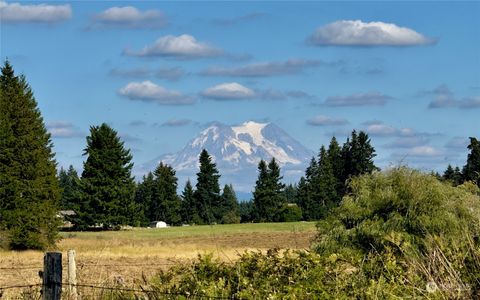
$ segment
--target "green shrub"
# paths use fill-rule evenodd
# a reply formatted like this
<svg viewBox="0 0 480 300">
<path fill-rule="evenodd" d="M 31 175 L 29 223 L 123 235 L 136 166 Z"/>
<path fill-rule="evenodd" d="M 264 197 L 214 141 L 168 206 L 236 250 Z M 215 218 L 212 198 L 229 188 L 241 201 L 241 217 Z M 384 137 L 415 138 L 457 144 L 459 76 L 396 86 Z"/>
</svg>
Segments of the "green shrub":
<svg viewBox="0 0 480 300">
<path fill-rule="evenodd" d="M 319 222 L 317 226 L 319 231 L 314 248 L 322 256 L 337 255 L 361 269 L 361 273 L 370 280 L 369 289 L 378 285 L 397 296 L 405 296 L 422 292 L 432 296 L 437 294 L 449 298 L 471 297 L 480 290 L 480 243 L 479 239 L 480 227 L 480 198 L 470 185 L 455 187 L 438 181 L 435 177 L 407 168 L 398 168 L 383 172 L 379 172 L 351 179 L 350 185 L 351 193 L 344 197 L 341 204 L 326 220 Z"/>
</svg>

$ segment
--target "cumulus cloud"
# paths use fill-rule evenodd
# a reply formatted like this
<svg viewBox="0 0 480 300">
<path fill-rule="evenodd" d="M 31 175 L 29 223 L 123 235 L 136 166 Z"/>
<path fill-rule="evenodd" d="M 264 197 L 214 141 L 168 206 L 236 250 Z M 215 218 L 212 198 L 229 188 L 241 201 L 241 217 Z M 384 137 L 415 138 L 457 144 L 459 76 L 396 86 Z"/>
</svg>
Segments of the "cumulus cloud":
<svg viewBox="0 0 480 300">
<path fill-rule="evenodd" d="M 466 97 L 462 99 L 457 99 L 454 94 L 449 88 L 446 84 L 443 84 L 430 91 L 424 91 L 420 92 L 421 96 L 429 95 L 434 96 L 430 103 L 428 107 L 433 109 L 438 108 L 450 108 L 471 109 L 480 108 L 480 96 Z"/>
<path fill-rule="evenodd" d="M 307 40 L 308 44 L 319 46 L 407 46 L 426 45 L 436 43 L 435 39 L 428 38 L 412 29 L 405 27 L 401 27 L 391 23 L 377 22 L 364 22 L 360 20 L 341 20 L 319 27 Z"/>
<path fill-rule="evenodd" d="M 223 50 L 216 48 L 205 42 L 197 41 L 196 37 L 186 34 L 182 35 L 176 36 L 170 35 L 164 36 L 156 40 L 153 45 L 147 46 L 140 50 L 139 51 L 125 50 L 124 54 L 133 56 L 148 57 L 168 57 L 184 59 L 189 58 L 214 57 L 223 55 Z"/>
<path fill-rule="evenodd" d="M 349 124 L 349 123 L 346 119 L 340 118 L 335 118 L 322 115 L 319 115 L 314 117 L 307 120 L 307 124 L 309 125 L 316 126 L 341 126 Z"/>
<path fill-rule="evenodd" d="M 0 17 L 1 23 L 53 23 L 65 21 L 72 17 L 72 10 L 70 5 L 51 5 L 43 4 L 23 5 L 20 3 L 8 3 L 4 1 L 0 1 Z"/>
<path fill-rule="evenodd" d="M 153 29 L 163 28 L 167 23 L 167 19 L 163 12 L 156 10 L 151 10 L 141 11 L 134 7 L 130 6 L 126 6 L 124 7 L 112 7 L 94 16 L 91 23 L 88 27 L 88 29 L 115 28 L 131 28 L 138 29 L 142 28 Z"/>
<path fill-rule="evenodd" d="M 162 127 L 178 127 L 185 126 L 191 123 L 192 121 L 188 119 L 170 119 L 161 124 Z"/>
<path fill-rule="evenodd" d="M 431 146 L 419 146 L 411 148 L 408 152 L 407 150 L 406 154 L 409 156 L 416 157 L 438 157 L 443 155 L 443 153 L 439 150 Z"/>
<path fill-rule="evenodd" d="M 203 97 L 215 100 L 240 100 L 251 99 L 257 96 L 256 95 L 255 91 L 240 84 L 235 82 L 225 83 L 221 84 L 205 89 L 201 94 Z"/>
<path fill-rule="evenodd" d="M 141 82 L 132 82 L 128 84 L 119 90 L 118 94 L 131 100 L 147 102 L 152 102 L 163 105 L 185 105 L 192 104 L 196 101 L 194 99 L 181 93 L 177 91 L 169 90 L 150 81 L 145 81 Z"/>
<path fill-rule="evenodd" d="M 270 76 L 294 74 L 302 72 L 304 69 L 317 66 L 322 63 L 318 60 L 294 59 L 289 59 L 289 60 L 278 62 L 265 62 L 250 64 L 243 66 L 230 68 L 218 67 L 211 67 L 200 72 L 200 75 L 209 76 L 219 76 L 242 77 L 266 77 Z"/>
<path fill-rule="evenodd" d="M 86 136 L 73 126 L 75 125 L 68 122 L 62 121 L 53 121 L 48 123 L 47 122 L 46 127 L 51 136 L 55 138 L 70 138 L 83 137 Z"/>
<path fill-rule="evenodd" d="M 240 16 L 230 18 L 218 19 L 214 19 L 212 22 L 213 24 L 223 26 L 229 26 L 248 21 L 250 21 L 258 19 L 266 15 L 267 14 L 259 12 L 256 12 L 252 13 Z"/>
<path fill-rule="evenodd" d="M 385 104 L 389 100 L 393 98 L 391 97 L 375 91 L 363 93 L 358 93 L 350 95 L 344 96 L 332 96 L 327 98 L 324 104 L 328 106 L 380 106 Z"/>
<path fill-rule="evenodd" d="M 370 135 L 378 137 L 392 137 L 405 138 L 404 140 L 398 142 L 398 146 L 401 143 L 407 144 L 409 143 L 413 143 L 414 139 L 408 140 L 406 138 L 423 137 L 425 138 L 433 136 L 437 136 L 439 134 L 435 134 L 423 132 L 419 132 L 411 128 L 407 127 L 397 128 L 380 121 L 368 121 L 363 123 L 362 124 L 362 129 Z"/>
</svg>

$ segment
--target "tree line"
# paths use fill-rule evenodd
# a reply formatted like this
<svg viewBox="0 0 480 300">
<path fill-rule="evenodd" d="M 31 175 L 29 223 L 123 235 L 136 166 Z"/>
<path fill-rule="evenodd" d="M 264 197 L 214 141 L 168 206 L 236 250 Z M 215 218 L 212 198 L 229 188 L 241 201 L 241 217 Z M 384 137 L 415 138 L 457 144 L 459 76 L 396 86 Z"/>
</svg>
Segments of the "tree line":
<svg viewBox="0 0 480 300">
<path fill-rule="evenodd" d="M 137 184 L 131 173 L 133 165 L 130 150 L 126 149 L 116 131 L 106 124 L 91 127 L 84 152 L 86 158 L 80 176 L 72 166 L 57 173 L 51 138 L 45 126 L 31 88 L 23 75 L 16 75 L 8 60 L 1 70 L 0 83 L 0 247 L 15 249 L 44 249 L 53 245 L 58 238 L 58 231 L 62 221 L 58 216 L 59 210 L 72 209 L 76 214 L 69 217 L 76 229 L 85 230 L 93 227 L 106 228 L 117 228 L 122 225 L 143 226 L 153 221 L 164 221 L 171 225 L 310 220 L 320 220 L 333 208 L 339 205 L 342 198 L 349 190 L 348 181 L 353 177 L 378 170 L 373 161 L 375 152 L 367 133 L 354 131 L 341 147 L 333 136 L 328 147 L 322 146 L 317 156 L 313 157 L 298 184 L 284 185 L 280 168 L 274 157 L 268 162 L 261 160 L 258 165 L 258 177 L 254 188 L 252 201 L 238 202 L 232 184 L 220 188 L 219 179 L 221 175 L 208 152 L 204 149 L 199 156 L 199 168 L 194 187 L 189 180 L 179 196 L 177 174 L 171 166 L 161 163 Z M 462 170 L 449 166 L 443 175 L 438 178 L 457 184 L 466 181 L 480 182 L 480 142 L 472 137 L 470 141 L 467 163 Z"/>
</svg>

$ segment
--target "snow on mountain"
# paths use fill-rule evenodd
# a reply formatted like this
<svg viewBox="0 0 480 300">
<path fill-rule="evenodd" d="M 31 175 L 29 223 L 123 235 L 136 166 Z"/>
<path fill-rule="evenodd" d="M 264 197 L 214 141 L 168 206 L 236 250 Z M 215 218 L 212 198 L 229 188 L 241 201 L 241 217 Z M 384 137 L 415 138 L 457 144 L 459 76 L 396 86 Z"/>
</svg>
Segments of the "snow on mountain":
<svg viewBox="0 0 480 300">
<path fill-rule="evenodd" d="M 161 161 L 173 167 L 177 172 L 180 188 L 183 188 L 183 184 L 188 178 L 194 183 L 198 169 L 198 158 L 202 149 L 206 149 L 213 158 L 221 175 L 221 184 L 232 183 L 238 192 L 252 192 L 257 176 L 257 166 L 260 160 L 269 160 L 274 157 L 282 168 L 285 182 L 296 182 L 303 173 L 308 162 L 314 153 L 306 148 L 273 123 L 260 123 L 249 121 L 237 126 L 230 126 L 216 122 L 212 123 L 177 153 L 164 155 L 151 162 L 150 170 Z"/>
</svg>

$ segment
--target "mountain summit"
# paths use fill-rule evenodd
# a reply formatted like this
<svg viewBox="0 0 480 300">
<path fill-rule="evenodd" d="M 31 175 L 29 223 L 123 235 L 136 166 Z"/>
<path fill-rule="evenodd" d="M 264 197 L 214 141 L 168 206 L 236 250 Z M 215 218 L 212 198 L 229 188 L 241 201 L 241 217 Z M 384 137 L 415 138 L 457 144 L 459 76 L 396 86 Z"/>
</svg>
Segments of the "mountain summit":
<svg viewBox="0 0 480 300">
<path fill-rule="evenodd" d="M 220 172 L 222 183 L 232 183 L 237 191 L 244 192 L 252 192 L 255 183 L 257 167 L 260 160 L 269 160 L 274 157 L 282 168 L 285 182 L 296 182 L 303 172 L 313 153 L 273 123 L 260 123 L 249 121 L 237 126 L 230 126 L 217 122 L 213 122 L 196 137 L 189 142 L 182 150 L 174 154 L 169 154 L 162 156 L 155 160 L 155 165 L 161 161 L 173 167 L 177 172 L 181 184 L 189 177 L 193 182 L 198 171 L 198 157 L 202 149 L 206 149 L 213 158 Z"/>
</svg>

